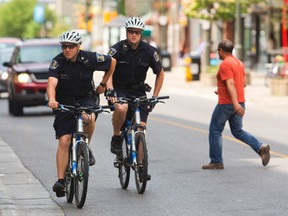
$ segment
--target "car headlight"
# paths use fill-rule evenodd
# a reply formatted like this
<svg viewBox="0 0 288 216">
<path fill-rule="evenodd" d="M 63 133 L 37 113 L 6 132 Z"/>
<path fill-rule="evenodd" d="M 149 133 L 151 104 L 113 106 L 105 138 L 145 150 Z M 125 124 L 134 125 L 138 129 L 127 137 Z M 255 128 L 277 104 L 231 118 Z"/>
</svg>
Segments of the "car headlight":
<svg viewBox="0 0 288 216">
<path fill-rule="evenodd" d="M 8 73 L 7 72 L 3 72 L 1 75 L 1 80 L 7 80 L 8 77 Z"/>
<path fill-rule="evenodd" d="M 30 75 L 26 73 L 20 73 L 16 78 L 17 82 L 20 83 L 25 83 L 32 82 Z"/>
</svg>

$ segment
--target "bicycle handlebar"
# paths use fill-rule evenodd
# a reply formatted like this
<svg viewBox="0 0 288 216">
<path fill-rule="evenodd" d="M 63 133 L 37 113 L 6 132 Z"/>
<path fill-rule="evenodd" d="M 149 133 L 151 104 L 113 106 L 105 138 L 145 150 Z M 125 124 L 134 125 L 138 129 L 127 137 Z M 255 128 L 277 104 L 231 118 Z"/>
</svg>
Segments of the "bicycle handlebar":
<svg viewBox="0 0 288 216">
<path fill-rule="evenodd" d="M 77 113 L 79 114 L 83 112 L 90 113 L 94 112 L 98 113 L 105 112 L 109 113 L 111 112 L 105 109 L 110 109 L 114 106 L 107 105 L 91 106 L 75 106 L 71 105 L 59 104 L 59 107 L 55 110 L 59 110 L 68 111 L 73 113 Z"/>
<path fill-rule="evenodd" d="M 168 99 L 171 97 L 167 96 L 162 96 L 156 97 L 146 98 L 146 96 L 141 96 L 143 97 L 138 97 L 138 98 L 136 97 L 132 99 L 131 98 L 119 97 L 117 99 L 119 104 L 120 103 L 126 103 L 135 104 L 133 105 L 138 104 L 145 104 L 143 103 L 151 104 L 155 104 L 160 102 L 164 103 L 164 102 L 160 100 Z"/>
</svg>

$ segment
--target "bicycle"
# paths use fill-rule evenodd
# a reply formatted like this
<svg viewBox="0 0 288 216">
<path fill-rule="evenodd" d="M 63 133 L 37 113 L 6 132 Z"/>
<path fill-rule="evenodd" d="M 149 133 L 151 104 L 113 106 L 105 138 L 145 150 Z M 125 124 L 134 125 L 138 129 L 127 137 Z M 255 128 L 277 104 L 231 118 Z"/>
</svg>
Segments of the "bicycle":
<svg viewBox="0 0 288 216">
<path fill-rule="evenodd" d="M 154 106 L 158 103 L 165 103 L 161 100 L 169 99 L 169 96 L 163 96 L 155 98 L 148 98 L 145 96 L 137 98 L 131 99 L 122 97 L 118 98 L 118 103 L 126 103 L 132 108 L 134 113 L 132 119 L 126 119 L 126 121 L 121 132 L 122 142 L 122 154 L 116 156 L 114 163 L 114 167 L 118 169 L 118 176 L 122 189 L 127 189 L 129 184 L 130 174 L 130 168 L 134 169 L 136 186 L 138 194 L 143 194 L 145 191 L 148 179 L 147 180 L 148 170 L 148 159 L 147 138 L 147 134 L 146 127 L 141 125 L 140 110 L 141 109 L 140 105 L 145 104 Z"/>
<path fill-rule="evenodd" d="M 83 127 L 84 122 L 82 117 L 83 113 L 90 113 L 94 112 L 98 113 L 105 112 L 111 113 L 106 109 L 111 109 L 111 106 L 84 107 L 79 105 L 73 106 L 69 105 L 59 104 L 58 110 L 72 113 L 75 117 L 76 124 L 75 125 L 75 130 L 72 135 L 71 142 L 69 150 L 69 160 L 67 170 L 66 170 L 64 179 L 65 181 L 65 187 L 66 199 L 68 203 L 72 203 L 75 194 L 75 203 L 78 208 L 82 208 L 84 206 L 86 198 L 88 188 L 89 168 L 89 157 L 88 140 L 87 136 L 84 132 Z"/>
</svg>

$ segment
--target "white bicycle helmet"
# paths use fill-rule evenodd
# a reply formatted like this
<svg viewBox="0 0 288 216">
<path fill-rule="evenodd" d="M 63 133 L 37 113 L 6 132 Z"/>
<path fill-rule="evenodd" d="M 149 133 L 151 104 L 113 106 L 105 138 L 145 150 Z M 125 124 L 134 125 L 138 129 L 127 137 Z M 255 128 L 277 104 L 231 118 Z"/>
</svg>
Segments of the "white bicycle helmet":
<svg viewBox="0 0 288 216">
<path fill-rule="evenodd" d="M 131 17 L 126 21 L 125 26 L 126 30 L 128 28 L 134 28 L 142 30 L 144 30 L 145 26 L 145 25 L 141 19 L 137 17 Z"/>
<path fill-rule="evenodd" d="M 67 31 L 62 34 L 59 39 L 59 41 L 61 44 L 66 42 L 69 43 L 79 44 L 79 46 L 82 42 L 82 39 L 80 33 L 76 31 L 72 30 L 73 31 Z"/>
</svg>

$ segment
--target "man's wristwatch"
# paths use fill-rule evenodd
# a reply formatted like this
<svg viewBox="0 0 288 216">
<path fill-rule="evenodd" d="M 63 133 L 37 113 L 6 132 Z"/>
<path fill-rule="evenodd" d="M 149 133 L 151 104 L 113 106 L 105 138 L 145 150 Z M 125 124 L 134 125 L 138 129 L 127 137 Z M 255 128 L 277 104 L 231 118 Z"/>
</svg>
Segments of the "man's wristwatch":
<svg viewBox="0 0 288 216">
<path fill-rule="evenodd" d="M 101 87 L 106 88 L 106 83 L 102 83 L 101 81 L 100 86 L 103 86 Z"/>
</svg>

